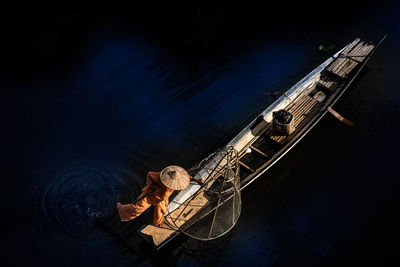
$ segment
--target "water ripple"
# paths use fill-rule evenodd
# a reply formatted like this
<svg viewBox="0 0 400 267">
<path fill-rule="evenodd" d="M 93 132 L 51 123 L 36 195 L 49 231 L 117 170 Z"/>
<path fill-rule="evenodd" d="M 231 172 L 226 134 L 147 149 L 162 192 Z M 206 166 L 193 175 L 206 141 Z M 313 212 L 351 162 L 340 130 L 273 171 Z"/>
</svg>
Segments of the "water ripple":
<svg viewBox="0 0 400 267">
<path fill-rule="evenodd" d="M 116 202 L 120 200 L 122 196 L 132 198 L 137 195 L 138 189 L 133 188 L 117 175 L 113 174 L 101 169 L 95 168 L 77 168 L 71 170 L 60 172 L 54 175 L 47 186 L 42 196 L 40 209 L 43 219 L 42 224 L 43 228 L 54 227 L 56 235 L 61 232 L 70 236 L 81 239 L 90 239 L 99 237 L 94 228 L 94 222 L 99 219 L 114 213 Z"/>
</svg>

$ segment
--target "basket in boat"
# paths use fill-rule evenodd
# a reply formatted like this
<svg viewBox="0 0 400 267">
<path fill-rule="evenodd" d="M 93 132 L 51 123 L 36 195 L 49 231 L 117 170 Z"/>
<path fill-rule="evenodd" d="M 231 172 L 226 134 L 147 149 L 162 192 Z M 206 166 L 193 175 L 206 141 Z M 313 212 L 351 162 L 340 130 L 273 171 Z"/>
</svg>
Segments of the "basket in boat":
<svg viewBox="0 0 400 267">
<path fill-rule="evenodd" d="M 276 112 L 273 112 L 273 121 L 274 135 L 290 135 L 294 130 L 295 129 L 294 124 L 293 115 L 289 112 L 285 110 L 280 110 Z M 282 119 L 282 116 L 286 117 L 284 118 L 286 119 Z"/>
</svg>

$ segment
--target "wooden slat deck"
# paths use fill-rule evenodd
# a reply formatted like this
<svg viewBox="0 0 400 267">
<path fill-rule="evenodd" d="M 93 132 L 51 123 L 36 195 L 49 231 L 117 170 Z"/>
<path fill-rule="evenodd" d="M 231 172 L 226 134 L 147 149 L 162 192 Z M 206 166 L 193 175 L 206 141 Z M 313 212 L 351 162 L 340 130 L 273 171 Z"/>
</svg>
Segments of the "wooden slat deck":
<svg viewBox="0 0 400 267">
<path fill-rule="evenodd" d="M 328 89 L 329 91 L 333 92 L 341 85 L 345 83 L 341 81 L 337 81 L 331 78 L 327 78 L 325 77 L 329 75 L 328 74 L 324 74 L 320 77 L 322 77 L 318 82 L 318 84 Z"/>
<path fill-rule="evenodd" d="M 340 77 L 344 78 L 348 78 L 348 76 L 352 70 L 368 56 L 375 46 L 375 45 L 362 41 L 358 39 L 358 41 L 356 40 L 347 48 L 343 51 L 339 57 L 327 67 L 327 70 Z"/>
</svg>

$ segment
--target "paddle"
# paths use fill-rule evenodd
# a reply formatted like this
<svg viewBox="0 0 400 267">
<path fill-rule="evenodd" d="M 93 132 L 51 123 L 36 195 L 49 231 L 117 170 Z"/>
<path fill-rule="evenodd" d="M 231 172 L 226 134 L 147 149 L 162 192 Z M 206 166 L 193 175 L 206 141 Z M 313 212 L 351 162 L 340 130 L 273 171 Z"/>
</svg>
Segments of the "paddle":
<svg viewBox="0 0 400 267">
<path fill-rule="evenodd" d="M 342 116 L 337 112 L 330 107 L 327 108 L 329 112 L 342 122 L 349 126 L 353 127 L 354 125 L 355 124 L 351 121 L 347 119 Z"/>
</svg>

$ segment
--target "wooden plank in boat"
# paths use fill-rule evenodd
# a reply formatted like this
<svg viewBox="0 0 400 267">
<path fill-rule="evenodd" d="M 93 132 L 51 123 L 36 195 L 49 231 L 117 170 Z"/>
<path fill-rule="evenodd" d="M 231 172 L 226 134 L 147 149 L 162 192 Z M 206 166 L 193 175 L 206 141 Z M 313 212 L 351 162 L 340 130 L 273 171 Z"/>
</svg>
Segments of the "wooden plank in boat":
<svg viewBox="0 0 400 267">
<path fill-rule="evenodd" d="M 359 49 L 353 53 L 350 54 L 349 57 L 353 57 L 358 59 L 359 63 L 361 63 L 363 61 L 364 57 L 368 55 L 371 47 L 370 46 L 369 44 L 364 43 L 364 45 Z"/>
<path fill-rule="evenodd" d="M 359 51 L 361 47 L 363 47 L 365 43 L 364 41 L 361 41 L 357 43 L 357 45 L 352 48 L 347 54 L 348 55 L 353 55 L 357 53 L 357 51 Z"/>
<path fill-rule="evenodd" d="M 330 68 L 326 69 L 332 73 L 337 75 L 337 70 L 344 62 L 345 64 L 345 59 L 343 58 L 339 59 L 337 59 L 334 65 L 333 64 Z"/>
<path fill-rule="evenodd" d="M 341 63 L 342 63 L 342 57 L 340 56 L 344 56 L 346 55 L 351 51 L 352 51 L 355 46 L 361 41 L 359 38 L 356 38 L 353 42 L 344 49 L 339 56 L 339 58 L 332 62 L 327 68 L 328 70 L 332 70 L 336 66 Z"/>
<path fill-rule="evenodd" d="M 349 59 L 346 63 L 345 66 L 344 64 L 340 70 L 338 70 L 337 74 L 343 77 L 347 77 L 347 75 L 357 64 L 357 63 Z"/>
<path fill-rule="evenodd" d="M 286 110 L 292 113 L 293 114 L 296 109 L 300 106 L 306 104 L 306 101 L 307 103 L 309 97 L 306 95 L 302 95 L 301 99 L 298 100 L 300 101 L 297 101 L 291 104 Z"/>
<path fill-rule="evenodd" d="M 315 101 L 309 101 L 307 105 L 303 109 L 298 112 L 294 118 L 294 125 L 297 126 L 299 122 L 299 121 L 303 120 L 305 116 L 307 116 L 308 111 L 312 109 L 313 107 L 318 101 L 314 100 Z"/>
<path fill-rule="evenodd" d="M 352 61 L 352 62 L 345 66 L 344 66 L 342 70 L 340 70 L 338 74 L 343 77 L 348 77 L 351 72 L 359 63 L 363 61 L 368 54 L 367 52 L 369 49 L 369 47 L 365 46 L 360 49 L 353 55 L 351 55 L 358 58 L 361 60 L 360 62 L 356 61 Z"/>
<path fill-rule="evenodd" d="M 288 109 L 286 110 L 288 111 L 294 116 L 296 115 L 296 111 L 301 107 L 305 105 L 307 105 L 307 103 L 310 97 L 308 95 L 304 95 L 301 100 L 301 101 L 296 102 L 295 104 Z"/>
<path fill-rule="evenodd" d="M 329 81 L 319 80 L 317 86 L 320 86 L 328 90 L 331 90 L 333 83 L 333 81 L 331 80 Z"/>
<path fill-rule="evenodd" d="M 165 218 L 166 223 L 172 226 L 180 227 L 187 222 L 203 208 L 209 201 L 205 195 L 203 191 L 191 200 L 189 204 L 186 206 L 187 201 L 177 209 L 167 216 Z M 179 231 L 169 227 L 160 227 L 150 224 L 145 226 L 138 231 L 139 233 L 144 239 L 157 248 L 161 246 L 168 240 L 175 235 L 179 234 Z"/>
<path fill-rule="evenodd" d="M 360 63 L 361 63 L 361 61 L 357 59 L 353 56 L 349 56 L 348 58 L 353 61 L 357 63 L 357 64 Z"/>
<path fill-rule="evenodd" d="M 368 45 L 364 45 L 364 46 L 360 48 L 357 52 L 350 56 L 358 57 L 362 58 L 363 57 L 367 54 L 365 53 L 367 48 L 368 48 Z"/>
<path fill-rule="evenodd" d="M 340 75 L 340 71 L 343 67 L 344 66 L 349 62 L 350 62 L 350 60 L 346 58 L 345 58 L 341 61 L 342 62 L 335 67 L 337 68 L 332 69 L 333 72 L 339 75 Z"/>
<path fill-rule="evenodd" d="M 305 106 L 307 105 L 311 98 L 306 94 L 302 97 L 301 101 L 296 102 L 288 111 L 290 111 L 293 116 L 296 116 L 300 109 Z"/>
<path fill-rule="evenodd" d="M 348 57 L 356 57 L 362 55 L 362 52 L 366 45 L 365 42 L 360 42 L 360 44 L 352 51 L 348 55 Z"/>
<path fill-rule="evenodd" d="M 346 75 L 346 73 L 350 72 L 357 64 L 356 62 L 352 61 L 349 59 L 348 58 L 345 62 L 336 69 L 334 71 L 335 74 L 343 78 L 347 78 Z"/>
<path fill-rule="evenodd" d="M 364 45 L 357 48 L 350 56 L 356 57 L 361 59 L 361 63 L 365 58 L 365 57 L 369 55 L 373 48 L 373 46 L 364 44 Z M 343 77 L 348 77 L 348 76 L 353 69 L 360 63 L 356 61 L 351 61 L 353 62 L 349 63 L 341 69 L 337 74 Z"/>
<path fill-rule="evenodd" d="M 303 103 L 305 104 L 300 105 L 293 111 L 294 119 L 295 119 L 306 112 L 311 104 L 316 101 L 316 100 L 308 96 L 307 97 L 307 101 Z"/>
<path fill-rule="evenodd" d="M 365 57 L 369 55 L 371 53 L 375 46 L 373 45 L 368 45 L 365 50 L 364 53 L 363 57 L 364 55 Z"/>
<path fill-rule="evenodd" d="M 252 145 L 250 145 L 250 148 L 266 158 L 268 158 L 268 156 L 262 151 L 256 147 Z"/>
<path fill-rule="evenodd" d="M 331 80 L 329 82 L 323 81 L 322 79 L 318 81 L 318 85 L 327 88 L 324 90 L 330 93 L 331 93 L 335 92 L 337 88 L 338 88 L 341 83 L 342 82 Z M 326 73 L 325 76 L 327 76 Z M 325 78 L 323 79 L 328 79 L 326 78 Z"/>
<path fill-rule="evenodd" d="M 336 69 L 338 65 L 342 64 L 342 63 L 344 59 L 345 58 L 338 58 L 332 62 L 331 65 L 330 64 L 327 68 L 328 71 L 332 71 L 333 73 L 334 69 Z"/>
<path fill-rule="evenodd" d="M 332 71 L 332 69 L 336 68 L 344 63 L 345 60 L 347 55 L 348 55 L 361 44 L 364 42 L 361 39 L 357 38 L 353 41 L 353 42 L 344 49 L 339 56 L 335 61 L 331 63 L 331 65 L 326 68 L 331 71 Z"/>
<path fill-rule="evenodd" d="M 338 59 L 338 63 L 336 64 L 334 68 L 331 69 L 332 72 L 336 73 L 340 72 L 338 71 L 350 60 L 346 57 Z"/>
<path fill-rule="evenodd" d="M 300 105 L 297 106 L 292 112 L 294 119 L 295 119 L 303 113 L 314 99 L 307 95 L 307 101 L 306 101 Z"/>
<path fill-rule="evenodd" d="M 344 68 L 351 63 L 355 63 L 349 58 L 347 57 L 342 60 L 341 64 L 338 64 L 337 67 L 332 70 L 335 73 L 341 76 L 344 76 L 341 73 L 343 69 Z"/>
<path fill-rule="evenodd" d="M 356 47 L 360 42 L 363 42 L 360 38 L 356 38 L 351 44 L 348 49 L 344 49 L 346 50 L 342 53 L 344 54 L 347 54 L 353 50 L 355 46 Z"/>
<path fill-rule="evenodd" d="M 353 56 L 358 56 L 363 53 L 362 52 L 365 47 L 366 43 L 362 41 L 361 41 L 352 49 L 346 53 L 342 54 L 345 57 L 337 59 L 338 63 L 333 66 L 334 67 L 327 69 L 337 74 L 342 77 L 344 77 L 356 66 L 357 66 L 358 62 L 350 59 Z"/>
<path fill-rule="evenodd" d="M 303 119 L 307 116 L 309 111 L 319 102 L 315 100 L 314 101 L 310 101 L 308 106 L 296 117 L 294 123 L 294 124 L 296 128 Z"/>
<path fill-rule="evenodd" d="M 252 172 L 254 172 L 254 170 L 250 167 L 241 161 L 239 161 L 239 164 L 247 169 Z"/>
</svg>

